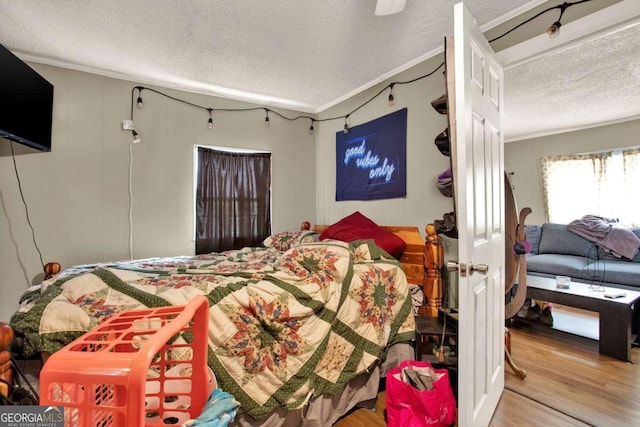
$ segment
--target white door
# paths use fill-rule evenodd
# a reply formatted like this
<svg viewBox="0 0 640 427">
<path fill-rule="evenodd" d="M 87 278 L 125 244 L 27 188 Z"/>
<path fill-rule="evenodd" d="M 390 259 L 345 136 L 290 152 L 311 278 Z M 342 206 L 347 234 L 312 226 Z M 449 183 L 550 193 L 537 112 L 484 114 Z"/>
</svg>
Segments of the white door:
<svg viewBox="0 0 640 427">
<path fill-rule="evenodd" d="M 503 70 L 491 48 L 463 3 L 454 5 L 454 30 L 453 51 L 454 97 L 452 117 L 455 123 L 452 145 L 452 158 L 455 185 L 458 232 L 459 329 L 458 404 L 460 426 L 488 426 L 504 387 L 504 312 L 505 308 L 504 247 L 504 167 L 503 136 L 501 132 L 501 117 L 503 110 Z M 447 80 L 451 79 L 451 70 L 447 67 Z M 451 49 L 447 49 L 447 58 L 451 58 Z"/>
</svg>

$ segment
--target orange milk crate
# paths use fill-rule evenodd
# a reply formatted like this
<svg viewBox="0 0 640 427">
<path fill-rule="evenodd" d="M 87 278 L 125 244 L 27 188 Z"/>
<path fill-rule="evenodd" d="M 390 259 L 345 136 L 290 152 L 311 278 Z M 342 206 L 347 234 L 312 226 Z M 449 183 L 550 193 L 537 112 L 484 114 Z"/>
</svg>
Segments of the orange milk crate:
<svg viewBox="0 0 640 427">
<path fill-rule="evenodd" d="M 200 415 L 210 393 L 215 387 L 215 377 L 207 365 L 209 305 L 205 296 L 196 296 L 187 305 L 124 311 L 117 314 L 50 356 L 44 365 L 40 375 L 40 405 L 64 406 L 65 427 L 89 427 L 156 426 L 179 425 Z"/>
</svg>

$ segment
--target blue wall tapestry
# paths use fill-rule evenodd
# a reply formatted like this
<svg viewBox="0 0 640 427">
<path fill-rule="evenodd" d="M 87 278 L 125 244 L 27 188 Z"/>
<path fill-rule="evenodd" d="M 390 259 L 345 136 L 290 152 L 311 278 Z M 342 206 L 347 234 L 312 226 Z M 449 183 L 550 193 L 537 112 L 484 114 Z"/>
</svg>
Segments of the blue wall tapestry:
<svg viewBox="0 0 640 427">
<path fill-rule="evenodd" d="M 336 201 L 351 200 L 374 200 L 406 197 L 406 145 L 407 109 L 405 108 L 369 122 L 349 129 L 348 133 L 336 132 Z"/>
</svg>

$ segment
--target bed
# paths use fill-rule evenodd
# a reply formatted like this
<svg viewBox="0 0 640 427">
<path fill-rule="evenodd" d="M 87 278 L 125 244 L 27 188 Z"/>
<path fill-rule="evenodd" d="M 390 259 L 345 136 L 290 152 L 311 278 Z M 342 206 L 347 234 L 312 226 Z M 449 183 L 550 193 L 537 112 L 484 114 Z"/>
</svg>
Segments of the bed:
<svg viewBox="0 0 640 427">
<path fill-rule="evenodd" d="M 409 283 L 421 285 L 424 277 L 424 241 L 416 227 L 380 227 L 402 239 L 406 247 L 397 260 L 367 238 L 348 242 L 318 238 L 327 227 L 303 224 L 305 229 L 269 236 L 264 246 L 195 256 L 184 256 L 82 265 L 69 268 L 27 291 L 20 300 L 20 307 L 11 320 L 11 325 L 23 341 L 23 356 L 52 353 L 121 310 L 185 304 L 195 295 L 206 295 L 210 304 L 208 363 L 215 373 L 219 388 L 231 393 L 242 405 L 232 426 L 328 426 L 355 406 L 375 402 L 381 377 L 400 361 L 413 358 L 412 341 L 415 337 L 414 310 Z"/>
</svg>

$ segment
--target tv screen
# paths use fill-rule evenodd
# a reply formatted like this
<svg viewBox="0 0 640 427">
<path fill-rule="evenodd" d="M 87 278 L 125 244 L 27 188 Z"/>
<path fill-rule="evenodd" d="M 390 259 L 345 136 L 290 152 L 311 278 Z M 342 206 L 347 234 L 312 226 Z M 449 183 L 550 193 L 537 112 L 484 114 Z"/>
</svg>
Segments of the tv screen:
<svg viewBox="0 0 640 427">
<path fill-rule="evenodd" d="M 45 79 L 6 48 L 0 44 L 0 136 L 20 143 L 41 151 L 51 151 L 51 144 L 52 113 L 53 105 L 53 85 Z"/>
</svg>

